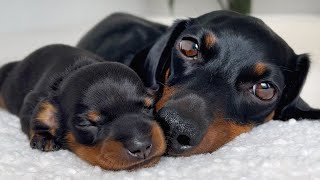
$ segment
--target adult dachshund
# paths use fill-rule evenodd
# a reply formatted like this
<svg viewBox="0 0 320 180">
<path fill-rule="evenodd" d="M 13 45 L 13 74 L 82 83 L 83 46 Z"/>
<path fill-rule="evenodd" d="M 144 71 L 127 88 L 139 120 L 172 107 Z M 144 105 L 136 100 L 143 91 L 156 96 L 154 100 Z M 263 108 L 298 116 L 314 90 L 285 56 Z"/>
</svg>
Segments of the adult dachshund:
<svg viewBox="0 0 320 180">
<path fill-rule="evenodd" d="M 273 119 L 285 120 L 295 118 L 320 119 L 320 111 L 309 107 L 299 96 L 307 75 L 310 63 L 309 58 L 306 54 L 297 55 L 287 43 L 267 26 L 263 21 L 257 18 L 228 11 L 215 11 L 198 17 L 184 20 L 179 20 L 169 27 L 151 22 L 128 14 L 114 14 L 108 17 L 98 24 L 81 39 L 78 46 L 100 55 L 108 59 L 112 58 L 133 68 L 140 76 L 148 88 L 157 92 L 159 96 L 156 106 L 157 120 L 161 123 L 167 138 L 168 147 L 167 151 L 169 155 L 178 156 L 212 152 L 242 133 L 250 131 L 253 127 Z"/>
<path fill-rule="evenodd" d="M 112 62 L 106 62 L 101 58 L 87 51 L 64 45 L 50 45 L 37 50 L 21 61 L 9 63 L 0 69 L 0 80 L 1 88 L 0 105 L 20 118 L 23 132 L 29 137 L 31 147 L 43 151 L 54 151 L 61 148 L 70 150 L 89 163 L 100 166 L 105 169 L 113 170 L 130 169 L 151 166 L 159 161 L 160 157 L 165 151 L 166 143 L 160 126 L 153 120 L 149 110 L 152 105 L 152 98 L 148 95 L 142 82 L 135 72 L 123 64 Z"/>
</svg>

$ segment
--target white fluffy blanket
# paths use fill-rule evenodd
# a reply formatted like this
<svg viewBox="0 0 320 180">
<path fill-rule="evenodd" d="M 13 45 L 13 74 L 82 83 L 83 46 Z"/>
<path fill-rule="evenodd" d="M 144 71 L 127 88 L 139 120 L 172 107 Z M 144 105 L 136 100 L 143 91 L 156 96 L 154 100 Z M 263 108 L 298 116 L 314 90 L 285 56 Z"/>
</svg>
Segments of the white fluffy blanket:
<svg viewBox="0 0 320 180">
<path fill-rule="evenodd" d="M 148 180 L 159 179 L 170 179 L 174 180 L 179 179 L 316 179 L 320 177 L 320 122 L 302 121 L 298 122 L 293 119 L 287 122 L 273 121 L 256 128 L 251 132 L 241 135 L 231 142 L 213 153 L 180 158 L 165 157 L 161 159 L 160 163 L 153 167 L 130 172 L 125 171 L 115 172 L 102 170 L 101 168 L 92 166 L 81 160 L 72 153 L 65 150 L 61 150 L 56 152 L 41 152 L 30 148 L 26 136 L 21 132 L 18 118 L 3 111 L 0 111 L 0 177 L 17 177 L 43 179 L 71 179 L 84 178 L 127 179 L 144 179 Z"/>
<path fill-rule="evenodd" d="M 291 120 L 287 122 L 272 121 L 258 127 L 248 133 L 241 135 L 234 140 L 218 150 L 210 154 L 206 154 L 189 157 L 181 157 L 177 158 L 165 157 L 154 168 L 142 169 L 132 172 L 123 171 L 117 172 L 106 171 L 89 165 L 70 152 L 62 150 L 57 152 L 44 153 L 30 148 L 26 136 L 21 132 L 18 118 L 6 112 L 0 110 L 0 179 L 24 178 L 43 179 L 76 179 L 80 178 L 111 179 L 145 179 L 149 180 L 156 179 L 198 179 L 320 179 L 320 121 L 299 121 Z M 298 53 L 309 52 L 313 60 L 311 72 L 301 96 L 314 107 L 320 107 L 319 87 L 320 67 L 320 51 L 319 46 L 320 16 L 275 16 L 273 17 L 263 17 L 267 23 L 287 41 Z M 6 61 L 21 59 L 30 52 L 46 44 L 57 43 L 75 44 L 80 37 L 92 24 L 87 25 L 75 26 L 46 31 L 0 33 L 0 47 L 1 51 L 0 60 L 1 65 Z"/>
</svg>

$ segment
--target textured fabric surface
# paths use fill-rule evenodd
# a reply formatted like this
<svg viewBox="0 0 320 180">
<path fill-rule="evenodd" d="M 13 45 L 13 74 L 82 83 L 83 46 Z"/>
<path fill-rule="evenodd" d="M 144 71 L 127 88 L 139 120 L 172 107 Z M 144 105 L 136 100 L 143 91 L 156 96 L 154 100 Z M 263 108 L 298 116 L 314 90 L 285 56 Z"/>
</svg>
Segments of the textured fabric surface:
<svg viewBox="0 0 320 180">
<path fill-rule="evenodd" d="M 26 136 L 21 132 L 18 118 L 3 111 L 0 111 L 0 178 L 9 177 L 20 177 L 20 176 L 39 179 L 74 179 L 87 177 L 88 178 L 125 179 L 144 179 L 148 180 L 159 179 L 170 179 L 174 180 L 179 179 L 320 179 L 320 122 L 314 121 L 301 121 L 291 120 L 287 122 L 273 121 L 258 127 L 249 133 L 243 134 L 214 153 L 179 158 L 165 157 L 161 159 L 160 163 L 153 167 L 130 172 L 124 171 L 115 172 L 102 170 L 101 168 L 92 166 L 84 162 L 72 153 L 65 150 L 46 153 L 30 149 Z"/>
</svg>

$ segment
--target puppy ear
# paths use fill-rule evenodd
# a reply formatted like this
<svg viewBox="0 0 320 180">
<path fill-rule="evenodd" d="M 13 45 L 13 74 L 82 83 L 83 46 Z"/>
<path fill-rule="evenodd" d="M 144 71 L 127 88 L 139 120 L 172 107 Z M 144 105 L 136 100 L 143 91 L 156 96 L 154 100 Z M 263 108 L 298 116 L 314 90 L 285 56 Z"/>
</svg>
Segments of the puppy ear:
<svg viewBox="0 0 320 180">
<path fill-rule="evenodd" d="M 157 84 L 157 80 L 161 79 L 161 74 L 164 74 L 165 69 L 170 65 L 171 55 L 172 51 L 171 50 L 175 43 L 177 38 L 184 29 L 186 28 L 187 20 L 180 20 L 182 21 L 177 21 L 165 34 L 161 36 L 151 48 L 147 56 L 146 60 L 144 64 L 144 69 L 145 69 L 149 70 L 146 72 L 145 79 L 145 84 L 149 89 L 157 91 L 159 89 L 159 85 Z"/>
<path fill-rule="evenodd" d="M 285 71 L 285 79 L 286 85 L 283 92 L 278 108 L 276 111 L 275 119 L 287 120 L 291 118 L 300 119 L 306 118 L 307 119 L 320 119 L 320 110 L 314 109 L 312 108 L 306 103 L 301 99 L 299 95 L 301 91 L 307 76 L 309 70 L 310 62 L 308 55 L 304 54 L 297 56 L 292 62 L 289 66 L 290 71 Z"/>
</svg>

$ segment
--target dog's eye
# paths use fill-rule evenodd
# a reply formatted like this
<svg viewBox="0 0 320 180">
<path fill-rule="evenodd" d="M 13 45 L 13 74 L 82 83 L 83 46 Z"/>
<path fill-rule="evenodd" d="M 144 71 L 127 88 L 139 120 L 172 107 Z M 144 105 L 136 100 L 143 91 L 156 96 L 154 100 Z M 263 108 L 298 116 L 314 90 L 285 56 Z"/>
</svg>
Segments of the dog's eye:
<svg viewBox="0 0 320 180">
<path fill-rule="evenodd" d="M 76 124 L 75 127 L 79 130 L 89 132 L 92 134 L 96 134 L 98 132 L 98 128 L 96 123 L 91 123 L 93 122 L 89 121 L 83 120 L 85 121 L 82 121 Z"/>
<path fill-rule="evenodd" d="M 262 100 L 271 100 L 274 96 L 276 93 L 276 91 L 272 84 L 271 84 L 267 82 L 260 82 L 262 83 L 258 83 L 253 86 L 251 92 L 257 97 Z"/>
<path fill-rule="evenodd" d="M 180 42 L 179 46 L 181 53 L 190 58 L 197 59 L 197 58 L 199 51 L 199 46 L 196 40 L 192 38 L 183 38 Z"/>
</svg>

